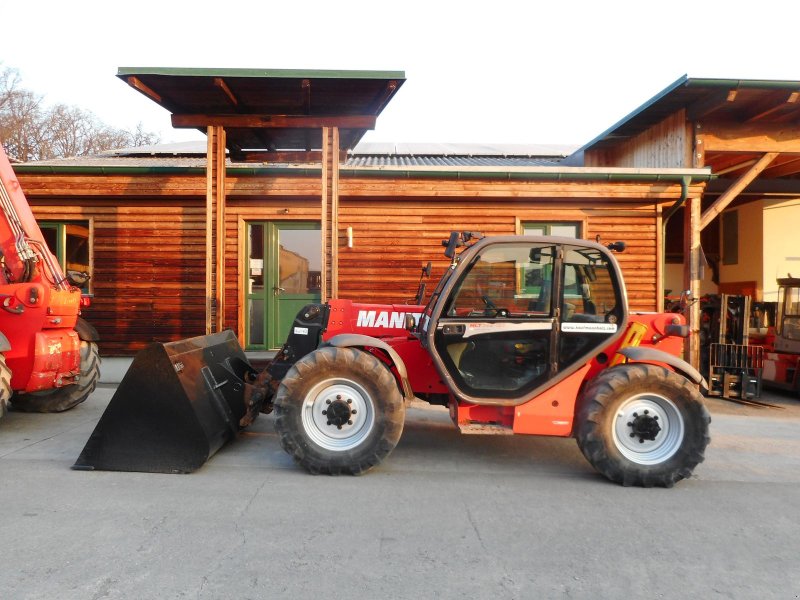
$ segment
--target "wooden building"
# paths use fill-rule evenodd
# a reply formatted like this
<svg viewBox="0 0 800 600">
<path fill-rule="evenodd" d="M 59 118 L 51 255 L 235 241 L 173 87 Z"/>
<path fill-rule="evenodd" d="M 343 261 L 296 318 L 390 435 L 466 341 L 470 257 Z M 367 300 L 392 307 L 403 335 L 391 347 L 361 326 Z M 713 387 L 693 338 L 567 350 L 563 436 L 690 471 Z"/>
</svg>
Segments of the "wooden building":
<svg viewBox="0 0 800 600">
<path fill-rule="evenodd" d="M 93 306 L 85 312 L 102 334 L 101 351 L 107 355 L 129 355 L 152 341 L 169 341 L 229 326 L 248 349 L 279 347 L 296 308 L 308 301 L 335 296 L 373 303 L 405 302 L 414 296 L 421 266 L 433 261 L 435 278 L 446 265 L 440 242 L 452 230 L 476 230 L 488 234 L 552 232 L 608 242 L 624 239 L 629 247 L 620 257 L 633 310 L 661 309 L 670 226 L 685 221 L 676 216 L 683 206 L 690 206 L 687 240 L 700 230 L 695 207 L 709 202 L 707 188 L 720 148 L 706 146 L 705 163 L 695 158 L 698 135 L 691 120 L 679 127 L 687 108 L 663 104 L 682 89 L 679 83 L 569 158 L 517 154 L 483 162 L 472 157 L 391 153 L 348 154 L 403 82 L 403 73 L 197 71 L 120 69 L 120 77 L 172 112 L 174 125 L 200 128 L 208 134 L 206 157 L 183 153 L 173 156 L 114 155 L 17 166 L 17 174 L 38 218 L 56 231 L 67 254 L 66 228 L 83 227 L 89 234 L 82 244 L 92 272 Z M 703 100 L 720 99 L 720 88 L 714 85 L 686 103 L 701 111 Z M 741 156 L 724 163 L 746 173 L 761 157 Z M 783 108 L 761 118 L 784 115 Z"/>
</svg>

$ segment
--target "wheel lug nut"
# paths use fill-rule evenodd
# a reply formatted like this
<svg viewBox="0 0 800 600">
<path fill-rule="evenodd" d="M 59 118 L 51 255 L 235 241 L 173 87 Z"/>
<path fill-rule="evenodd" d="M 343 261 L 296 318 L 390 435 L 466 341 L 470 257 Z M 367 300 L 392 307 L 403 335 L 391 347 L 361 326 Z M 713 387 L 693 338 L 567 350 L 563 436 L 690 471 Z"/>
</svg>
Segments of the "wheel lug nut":
<svg viewBox="0 0 800 600">
<path fill-rule="evenodd" d="M 632 428 L 633 424 L 632 422 L 631 422 L 627 422 L 627 426 L 631 426 Z"/>
<path fill-rule="evenodd" d="M 630 435 L 631 438 L 635 437 L 636 434 L 633 432 L 631 432 Z"/>
<path fill-rule="evenodd" d="M 326 402 L 326 404 L 331 404 L 331 400 L 329 399 L 327 399 Z"/>
<path fill-rule="evenodd" d="M 353 423 L 352 420 L 348 420 L 347 424 L 350 425 L 354 424 Z"/>
<path fill-rule="evenodd" d="M 640 438 L 639 441 L 640 443 L 644 443 L 644 438 Z"/>
<path fill-rule="evenodd" d="M 632 416 L 635 418 L 639 416 L 638 415 L 635 411 Z"/>
<path fill-rule="evenodd" d="M 655 420 L 657 420 L 660 418 L 657 416 L 653 416 L 654 421 Z"/>
<path fill-rule="evenodd" d="M 355 410 L 354 408 L 351 412 L 351 414 L 356 414 L 357 412 L 356 408 Z"/>
<path fill-rule="evenodd" d="M 337 425 L 337 429 L 340 430 L 342 429 L 342 426 L 341 425 Z"/>
<path fill-rule="evenodd" d="M 331 425 L 332 423 L 331 421 L 327 421 L 327 425 Z"/>
<path fill-rule="evenodd" d="M 337 400 L 341 400 L 342 396 L 341 395 L 337 395 L 336 398 Z"/>
<path fill-rule="evenodd" d="M 352 404 L 352 399 L 347 399 L 347 404 Z"/>
<path fill-rule="evenodd" d="M 323 410 L 322 413 L 323 415 L 327 415 L 328 410 L 327 412 L 327 410 Z"/>
<path fill-rule="evenodd" d="M 647 410 L 644 410 L 644 414 L 647 415 L 649 414 L 649 410 L 645 409 Z"/>
</svg>

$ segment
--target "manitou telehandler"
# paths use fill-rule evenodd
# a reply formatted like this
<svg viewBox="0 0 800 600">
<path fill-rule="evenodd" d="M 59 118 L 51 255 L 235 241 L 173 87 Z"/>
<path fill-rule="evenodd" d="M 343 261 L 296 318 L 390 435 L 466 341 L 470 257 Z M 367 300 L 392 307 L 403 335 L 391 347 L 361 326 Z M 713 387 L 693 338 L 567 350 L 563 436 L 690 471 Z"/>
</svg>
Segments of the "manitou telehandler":
<svg viewBox="0 0 800 600">
<path fill-rule="evenodd" d="M 99 376 L 98 335 L 92 326 L 79 317 L 81 302 L 80 282 L 66 277 L 57 260 L 50 251 L 17 180 L 5 152 L 0 144 L 0 293 L 0 416 L 4 415 L 10 402 L 16 410 L 35 412 L 60 412 L 71 408 L 83 401 L 94 389 Z M 85 282 L 87 274 L 74 274 Z"/>
<path fill-rule="evenodd" d="M 382 462 L 397 444 L 404 426 L 405 402 L 416 399 L 448 407 L 454 423 L 463 433 L 574 436 L 583 454 L 602 475 L 623 485 L 670 486 L 689 475 L 704 458 L 710 419 L 697 386 L 706 384 L 697 371 L 678 357 L 688 330 L 681 315 L 629 313 L 621 271 L 609 248 L 598 243 L 557 237 L 501 237 L 481 239 L 479 234 L 464 232 L 451 234 L 445 254 L 452 261 L 425 306 L 358 304 L 346 299 L 308 305 L 297 315 L 285 345 L 264 372 L 254 373 L 231 331 L 147 348 L 135 360 L 76 463 L 75 468 L 170 472 L 187 472 L 195 469 L 260 412 L 275 411 L 275 425 L 283 448 L 310 473 L 360 474 Z M 625 245 L 618 242 L 609 247 L 620 251 Z"/>
</svg>

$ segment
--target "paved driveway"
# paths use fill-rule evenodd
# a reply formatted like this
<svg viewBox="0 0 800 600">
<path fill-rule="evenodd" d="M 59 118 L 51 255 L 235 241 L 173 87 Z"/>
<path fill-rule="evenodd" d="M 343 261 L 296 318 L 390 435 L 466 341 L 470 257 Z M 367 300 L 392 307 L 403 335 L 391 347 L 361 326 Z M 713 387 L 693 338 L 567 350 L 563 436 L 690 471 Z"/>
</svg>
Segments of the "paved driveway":
<svg viewBox="0 0 800 600">
<path fill-rule="evenodd" d="M 11 414 L 0 421 L 0 598 L 493 598 L 799 598 L 800 577 L 800 401 L 774 395 L 788 410 L 756 409 L 712 401 L 712 444 L 693 478 L 669 490 L 621 488 L 594 474 L 571 439 L 459 436 L 442 409 L 412 407 L 401 443 L 383 467 L 363 477 L 313 477 L 297 469 L 279 446 L 270 417 L 265 417 L 192 476 L 73 471 L 69 470 L 114 390 L 101 386 L 83 406 L 62 415 Z"/>
</svg>

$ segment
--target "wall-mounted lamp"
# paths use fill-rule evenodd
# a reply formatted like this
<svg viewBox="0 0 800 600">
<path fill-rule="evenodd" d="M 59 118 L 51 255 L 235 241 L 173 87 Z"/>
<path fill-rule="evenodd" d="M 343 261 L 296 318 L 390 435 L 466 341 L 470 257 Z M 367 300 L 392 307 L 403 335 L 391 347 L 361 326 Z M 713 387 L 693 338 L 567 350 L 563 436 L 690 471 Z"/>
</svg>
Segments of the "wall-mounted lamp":
<svg viewBox="0 0 800 600">
<path fill-rule="evenodd" d="M 352 249 L 353 245 L 353 228 L 351 227 L 347 227 L 346 231 L 347 239 L 347 247 Z"/>
</svg>

